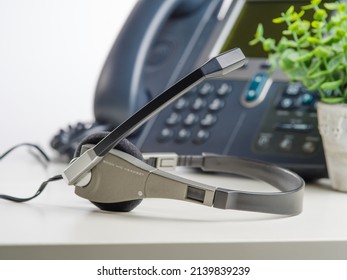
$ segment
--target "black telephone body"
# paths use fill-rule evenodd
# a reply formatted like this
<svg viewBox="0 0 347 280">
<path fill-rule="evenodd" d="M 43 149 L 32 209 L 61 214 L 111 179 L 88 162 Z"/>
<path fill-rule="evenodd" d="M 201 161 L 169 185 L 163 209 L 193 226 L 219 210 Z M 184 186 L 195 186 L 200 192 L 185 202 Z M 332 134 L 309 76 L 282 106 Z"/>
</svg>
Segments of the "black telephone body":
<svg viewBox="0 0 347 280">
<path fill-rule="evenodd" d="M 240 47 L 247 57 L 247 62 L 244 67 L 231 73 L 228 77 L 221 79 L 209 80 L 195 88 L 159 114 L 131 136 L 130 140 L 136 144 L 142 152 L 175 152 L 179 154 L 190 154 L 213 153 L 236 156 L 270 162 L 291 169 L 307 179 L 326 177 L 327 173 L 321 140 L 317 126 L 316 103 L 319 99 L 318 93 L 309 91 L 297 83 L 290 83 L 285 75 L 278 71 L 269 76 L 269 66 L 262 50 L 248 45 L 254 34 L 258 23 L 262 22 L 268 32 L 279 32 L 272 29 L 271 19 L 276 17 L 291 5 L 303 6 L 310 1 L 300 0 L 164 0 L 139 0 L 127 20 L 115 42 L 105 63 L 96 88 L 94 104 L 95 123 L 88 127 L 81 124 L 66 131 L 62 131 L 52 139 L 52 146 L 62 153 L 66 153 L 86 135 L 96 131 L 115 127 L 154 97 L 211 57 L 230 48 Z M 63 143 L 62 138 L 69 140 Z"/>
</svg>

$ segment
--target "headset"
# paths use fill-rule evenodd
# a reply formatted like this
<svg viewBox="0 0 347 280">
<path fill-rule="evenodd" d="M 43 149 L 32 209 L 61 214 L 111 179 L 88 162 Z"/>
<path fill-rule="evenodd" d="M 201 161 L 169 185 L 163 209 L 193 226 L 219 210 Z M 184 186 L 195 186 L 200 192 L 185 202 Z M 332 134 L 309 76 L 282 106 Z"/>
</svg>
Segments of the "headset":
<svg viewBox="0 0 347 280">
<path fill-rule="evenodd" d="M 159 198 L 176 199 L 222 209 L 232 209 L 288 215 L 296 215 L 302 211 L 303 193 L 305 184 L 303 179 L 295 173 L 271 164 L 229 156 L 211 155 L 177 155 L 172 153 L 154 154 L 142 154 L 135 146 L 125 139 L 129 135 L 160 111 L 206 79 L 220 77 L 244 65 L 246 56 L 237 48 L 221 54 L 211 59 L 199 68 L 190 73 L 136 112 L 111 132 L 91 135 L 82 141 L 76 151 L 74 159 L 64 171 L 62 176 L 69 185 L 75 185 L 75 193 L 79 196 L 87 199 L 104 211 L 131 211 L 145 198 Z M 177 166 L 199 168 L 206 172 L 212 172 L 236 174 L 261 180 L 275 187 L 279 191 L 273 192 L 248 192 L 228 189 L 207 185 L 186 179 L 164 171 Z"/>
<path fill-rule="evenodd" d="M 125 138 L 132 133 L 156 114 L 206 79 L 219 77 L 227 74 L 234 70 L 243 66 L 245 62 L 245 56 L 238 47 L 213 58 L 180 80 L 141 108 L 112 131 L 94 134 L 87 137 L 77 147 L 74 158 L 61 175 L 57 175 L 43 182 L 36 194 L 29 198 L 16 198 L 0 194 L 0 198 L 21 202 L 27 201 L 39 195 L 49 182 L 64 178 L 68 185 L 74 185 L 76 195 L 87 199 L 102 210 L 108 211 L 127 212 L 133 210 L 145 198 L 161 198 L 181 200 L 221 209 L 229 209 L 288 215 L 296 215 L 302 212 L 304 190 L 305 182 L 301 177 L 291 171 L 278 166 L 262 162 L 234 157 L 211 154 L 193 155 L 179 155 L 172 153 L 155 153 L 142 155 L 138 148 Z M 165 171 L 177 166 L 199 168 L 205 172 L 234 174 L 264 181 L 278 190 L 274 192 L 249 192 L 212 186 L 186 179 Z"/>
</svg>

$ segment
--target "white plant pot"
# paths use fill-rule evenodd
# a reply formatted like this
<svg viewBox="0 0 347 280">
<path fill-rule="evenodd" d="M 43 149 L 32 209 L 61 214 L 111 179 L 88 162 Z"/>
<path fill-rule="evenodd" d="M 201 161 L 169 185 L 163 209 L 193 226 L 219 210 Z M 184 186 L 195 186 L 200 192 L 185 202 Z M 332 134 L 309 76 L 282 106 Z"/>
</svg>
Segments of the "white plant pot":
<svg viewBox="0 0 347 280">
<path fill-rule="evenodd" d="M 322 138 L 325 155 L 329 177 L 331 181 L 332 188 L 339 191 L 347 192 L 347 104 L 337 104 L 331 105 L 323 103 L 318 103 L 317 109 L 319 130 Z"/>
</svg>

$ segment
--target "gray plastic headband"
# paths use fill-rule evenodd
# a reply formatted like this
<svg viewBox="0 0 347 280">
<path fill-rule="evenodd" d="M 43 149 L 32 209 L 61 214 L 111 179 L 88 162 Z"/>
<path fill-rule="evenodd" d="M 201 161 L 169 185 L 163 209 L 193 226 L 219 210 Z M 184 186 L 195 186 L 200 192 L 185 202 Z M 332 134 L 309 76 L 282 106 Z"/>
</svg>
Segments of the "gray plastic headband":
<svg viewBox="0 0 347 280">
<path fill-rule="evenodd" d="M 99 164 L 92 169 L 90 180 L 83 188 L 75 187 L 76 194 L 91 201 L 106 203 L 120 202 L 146 198 L 165 198 L 185 201 L 222 209 L 230 209 L 286 215 L 296 215 L 302 212 L 304 188 L 305 184 L 302 178 L 290 171 L 273 165 L 226 156 L 213 155 L 191 156 L 178 156 L 174 154 L 157 154 L 143 155 L 147 164 L 123 152 L 112 149 Z M 184 166 L 198 168 L 207 171 L 241 175 L 262 180 L 278 190 L 274 192 L 248 192 L 215 187 L 180 177 L 157 168 L 170 168 L 176 166 Z"/>
</svg>

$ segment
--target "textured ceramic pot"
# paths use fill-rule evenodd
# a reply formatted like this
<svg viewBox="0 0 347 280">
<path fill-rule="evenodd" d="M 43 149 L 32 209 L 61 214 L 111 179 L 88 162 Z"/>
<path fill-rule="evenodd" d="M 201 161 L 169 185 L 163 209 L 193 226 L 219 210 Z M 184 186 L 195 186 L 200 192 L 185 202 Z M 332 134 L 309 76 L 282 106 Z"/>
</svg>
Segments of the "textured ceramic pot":
<svg viewBox="0 0 347 280">
<path fill-rule="evenodd" d="M 347 192 L 347 104 L 337 104 L 331 105 L 323 103 L 318 103 L 317 109 L 319 130 L 322 138 L 328 171 L 329 177 L 331 181 L 332 188 L 341 191 Z"/>
</svg>

